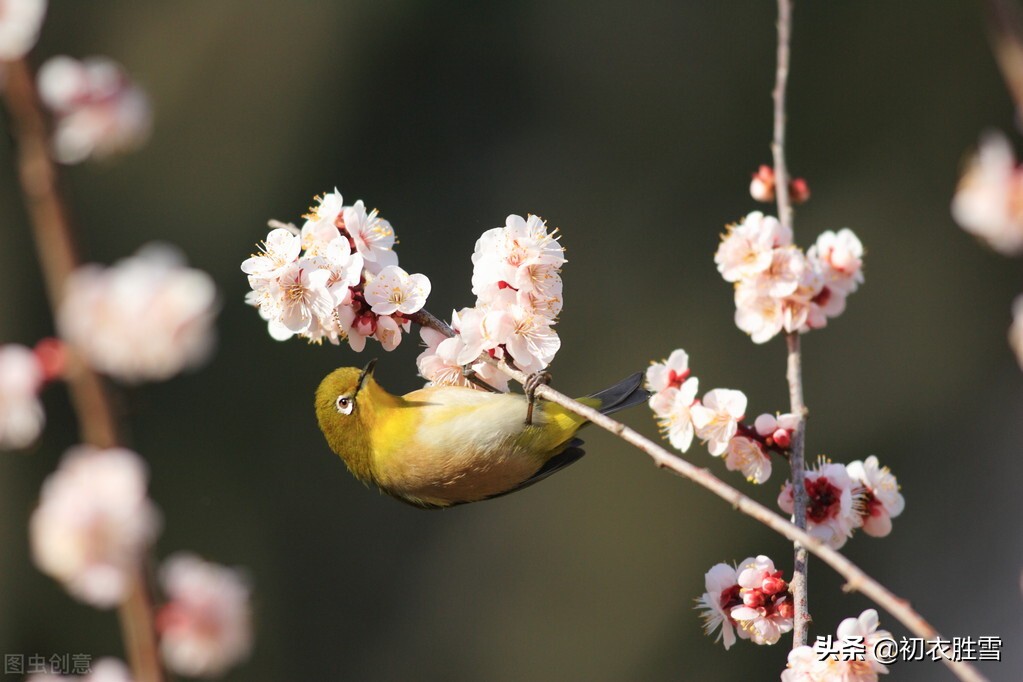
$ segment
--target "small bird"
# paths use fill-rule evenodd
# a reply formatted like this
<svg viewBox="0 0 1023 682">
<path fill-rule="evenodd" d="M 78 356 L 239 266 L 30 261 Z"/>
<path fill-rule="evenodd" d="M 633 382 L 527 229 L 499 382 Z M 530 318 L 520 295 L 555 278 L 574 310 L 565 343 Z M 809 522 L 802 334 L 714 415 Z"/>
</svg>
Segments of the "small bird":
<svg viewBox="0 0 1023 682">
<path fill-rule="evenodd" d="M 399 396 L 388 393 L 373 378 L 374 359 L 363 369 L 348 367 L 336 369 L 323 380 L 316 391 L 315 406 L 318 422 L 330 448 L 343 459 L 351 473 L 363 483 L 376 485 L 382 492 L 420 508 L 434 509 L 489 499 L 516 491 L 540 481 L 581 458 L 584 453 L 574 433 L 588 421 L 554 403 L 539 401 L 527 424 L 528 398 L 522 394 L 484 392 L 458 386 L 431 386 Z M 641 387 L 643 374 L 637 373 L 612 386 L 579 401 L 606 414 L 644 402 L 649 396 Z"/>
</svg>

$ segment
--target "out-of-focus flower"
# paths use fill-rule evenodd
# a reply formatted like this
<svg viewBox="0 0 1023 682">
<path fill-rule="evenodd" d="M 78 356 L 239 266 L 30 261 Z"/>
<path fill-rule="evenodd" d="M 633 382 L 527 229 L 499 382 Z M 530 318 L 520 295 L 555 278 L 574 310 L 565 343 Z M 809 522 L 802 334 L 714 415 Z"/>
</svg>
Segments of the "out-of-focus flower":
<svg viewBox="0 0 1023 682">
<path fill-rule="evenodd" d="M 133 682 L 130 670 L 122 661 L 112 658 L 103 658 L 89 664 L 90 672 L 83 676 L 74 675 L 68 676 L 48 674 L 36 674 L 28 677 L 25 682 Z"/>
<path fill-rule="evenodd" d="M 682 349 L 675 349 L 666 360 L 661 362 L 652 362 L 646 373 L 646 387 L 653 395 L 671 388 L 680 388 L 682 384 L 690 375 L 688 354 Z"/>
<path fill-rule="evenodd" d="M 806 515 L 809 533 L 835 549 L 842 547 L 856 528 L 860 527 L 862 519 L 862 510 L 857 506 L 854 494 L 855 483 L 843 465 L 822 461 L 816 469 L 808 469 L 805 473 L 804 486 L 808 496 Z M 778 498 L 779 507 L 791 515 L 794 511 L 793 490 L 791 482 L 786 482 Z"/>
<path fill-rule="evenodd" d="M 768 556 L 760 555 L 755 558 L 747 559 L 739 566 L 737 580 L 740 590 L 741 605 L 733 607 L 730 612 L 730 616 L 754 643 L 771 645 L 777 643 L 781 635 L 792 630 L 794 611 L 792 601 L 787 582 L 783 579 L 781 571 L 776 570 L 773 562 Z"/>
<path fill-rule="evenodd" d="M 53 141 L 53 156 L 61 163 L 72 164 L 81 162 L 89 158 L 100 159 L 137 149 L 148 140 L 152 124 L 152 111 L 147 95 L 132 82 L 122 67 L 111 59 L 95 57 L 80 61 L 64 56 L 56 56 L 44 63 L 38 74 L 38 86 L 41 99 L 54 112 L 56 123 Z"/>
<path fill-rule="evenodd" d="M 741 391 L 726 389 L 713 389 L 706 394 L 700 404 L 694 405 L 690 410 L 696 435 L 705 441 L 711 454 L 717 456 L 724 454 L 728 448 L 729 442 L 737 432 L 738 424 L 743 418 L 747 404 L 747 398 Z"/>
<path fill-rule="evenodd" d="M 740 471 L 750 483 L 761 484 L 768 480 L 772 471 L 772 464 L 769 456 L 760 442 L 746 436 L 738 435 L 730 439 L 724 456 L 727 470 Z"/>
<path fill-rule="evenodd" d="M 762 164 L 752 176 L 750 187 L 750 194 L 754 200 L 764 203 L 769 203 L 775 201 L 776 195 L 776 178 L 773 167 Z M 810 197 L 810 192 L 807 182 L 802 178 L 795 178 L 789 181 L 789 197 L 792 204 L 798 205 L 806 202 Z"/>
<path fill-rule="evenodd" d="M 69 278 L 64 299 L 58 313 L 58 327 L 64 339 L 78 349 L 92 367 L 117 379 L 131 383 L 166 379 L 187 368 L 195 367 L 207 359 L 214 345 L 213 321 L 218 308 L 216 288 L 211 278 L 204 272 L 186 267 L 180 252 L 163 245 L 148 245 L 133 256 L 106 268 L 96 265 L 82 266 Z"/>
<path fill-rule="evenodd" d="M 881 467 L 876 456 L 871 455 L 864 461 L 854 461 L 846 466 L 849 476 L 864 489 L 861 493 L 862 525 L 864 532 L 875 537 L 883 537 L 888 535 L 892 528 L 891 519 L 900 515 L 904 509 L 905 501 L 899 490 L 896 478 L 887 467 Z"/>
<path fill-rule="evenodd" d="M 1018 165 L 1010 143 L 1000 132 L 991 131 L 982 138 L 977 153 L 970 161 L 958 185 L 951 207 L 953 217 L 961 227 L 984 241 L 992 248 L 1006 255 L 1015 255 L 1023 253 L 1023 172 Z"/>
<path fill-rule="evenodd" d="M 704 630 L 707 635 L 712 635 L 716 630 L 721 629 L 715 641 L 722 641 L 726 650 L 736 642 L 736 624 L 730 613 L 736 607 L 742 605 L 742 600 L 740 595 L 741 587 L 738 583 L 738 574 L 734 567 L 724 563 L 718 563 L 705 574 L 705 593 L 698 599 L 696 609 L 703 609 Z M 749 635 L 740 629 L 738 635 L 744 639 Z"/>
<path fill-rule="evenodd" d="M 167 559 L 161 569 L 160 576 L 168 601 L 160 610 L 156 618 L 162 656 L 172 671 L 191 677 L 214 677 L 222 675 L 228 669 L 248 657 L 252 646 L 252 630 L 249 585 L 238 571 L 211 563 L 189 554 L 178 554 Z"/>
<path fill-rule="evenodd" d="M 74 597 L 100 608 L 114 607 L 126 597 L 143 552 L 156 537 L 160 526 L 159 513 L 146 494 L 146 466 L 138 454 L 122 448 L 100 449 L 90 446 L 78 446 L 68 451 L 56 472 L 50 475 L 44 483 L 39 504 L 30 520 L 30 537 L 34 559 L 40 569 L 63 583 Z"/>
<path fill-rule="evenodd" d="M 846 618 L 837 629 L 838 641 L 828 644 L 820 639 L 814 646 L 801 646 L 794 649 L 788 654 L 788 665 L 781 675 L 781 682 L 877 682 L 879 674 L 887 674 L 889 669 L 875 657 L 875 647 L 880 640 L 893 640 L 890 632 L 878 629 L 879 621 L 877 611 L 869 608 L 857 618 Z"/>
<path fill-rule="evenodd" d="M 1009 343 L 1016 356 L 1018 362 L 1023 369 L 1023 293 L 1015 298 L 1012 305 L 1012 321 L 1009 332 Z"/>
<path fill-rule="evenodd" d="M 35 45 L 47 7 L 47 0 L 3 0 L 0 4 L 0 61 L 8 61 L 21 58 Z"/>
<path fill-rule="evenodd" d="M 27 447 L 38 437 L 45 422 L 45 415 L 38 395 L 46 377 L 44 368 L 33 351 L 17 344 L 0 345 L 0 449 L 15 449 Z"/>
</svg>

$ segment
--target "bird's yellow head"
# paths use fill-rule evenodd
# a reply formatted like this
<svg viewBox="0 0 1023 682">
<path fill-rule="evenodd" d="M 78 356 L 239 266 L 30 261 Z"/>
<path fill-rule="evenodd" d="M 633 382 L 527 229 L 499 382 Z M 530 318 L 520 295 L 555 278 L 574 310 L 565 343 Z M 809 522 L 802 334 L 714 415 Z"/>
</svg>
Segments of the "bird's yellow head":
<svg viewBox="0 0 1023 682">
<path fill-rule="evenodd" d="M 348 367 L 336 369 L 321 382 L 316 392 L 315 405 L 318 423 L 331 449 L 343 459 L 354 476 L 366 483 L 374 482 L 372 463 L 373 453 L 370 435 L 381 410 L 394 404 L 395 397 L 386 392 L 373 378 L 373 370 L 376 361 L 372 360 L 363 369 Z"/>
</svg>

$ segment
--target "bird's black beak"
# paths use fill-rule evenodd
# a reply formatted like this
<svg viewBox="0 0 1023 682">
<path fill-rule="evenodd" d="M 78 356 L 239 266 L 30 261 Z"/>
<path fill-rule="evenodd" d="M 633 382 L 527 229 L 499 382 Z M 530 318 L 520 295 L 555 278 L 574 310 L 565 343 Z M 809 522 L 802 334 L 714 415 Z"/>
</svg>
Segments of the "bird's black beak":
<svg viewBox="0 0 1023 682">
<path fill-rule="evenodd" d="M 362 390 L 365 380 L 372 375 L 374 369 L 377 362 L 376 357 L 368 362 L 361 372 L 357 386 L 356 395 Z"/>
</svg>

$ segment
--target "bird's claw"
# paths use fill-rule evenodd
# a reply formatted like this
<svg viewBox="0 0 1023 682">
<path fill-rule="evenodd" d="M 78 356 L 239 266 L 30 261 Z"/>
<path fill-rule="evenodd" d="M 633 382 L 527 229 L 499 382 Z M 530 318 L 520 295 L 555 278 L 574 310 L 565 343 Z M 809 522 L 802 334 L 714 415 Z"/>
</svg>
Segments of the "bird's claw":
<svg viewBox="0 0 1023 682">
<path fill-rule="evenodd" d="M 531 425 L 533 412 L 536 399 L 536 391 L 540 386 L 549 384 L 552 378 L 551 374 L 545 370 L 540 370 L 529 375 L 524 385 L 524 389 L 528 400 L 527 405 L 527 413 L 525 423 L 527 425 Z"/>
</svg>

